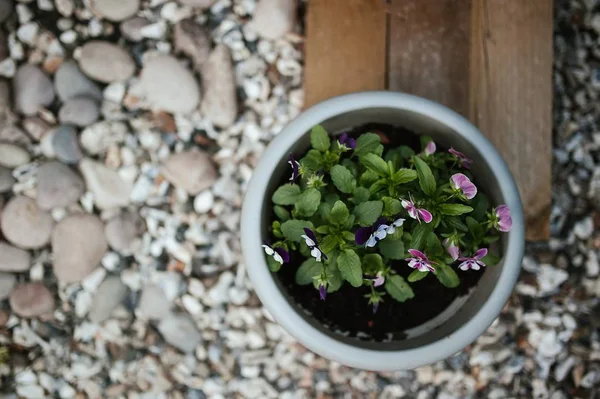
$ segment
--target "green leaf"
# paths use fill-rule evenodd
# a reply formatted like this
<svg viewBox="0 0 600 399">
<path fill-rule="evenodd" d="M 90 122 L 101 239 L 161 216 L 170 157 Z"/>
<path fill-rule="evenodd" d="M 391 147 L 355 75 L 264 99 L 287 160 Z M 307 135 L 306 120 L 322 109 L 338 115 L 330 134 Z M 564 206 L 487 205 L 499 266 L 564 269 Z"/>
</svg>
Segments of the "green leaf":
<svg viewBox="0 0 600 399">
<path fill-rule="evenodd" d="M 473 208 L 469 206 L 461 204 L 440 204 L 439 209 L 440 213 L 444 215 L 455 216 L 459 216 L 473 211 Z"/>
<path fill-rule="evenodd" d="M 371 185 L 380 179 L 380 177 L 375 173 L 369 170 L 367 170 L 359 177 L 359 181 L 360 185 L 366 187 Z"/>
<path fill-rule="evenodd" d="M 475 219 L 471 217 L 467 217 L 466 220 L 467 225 L 468 229 L 471 234 L 477 241 L 482 239 L 484 235 L 484 231 L 483 228 L 480 223 L 475 220 Z"/>
<path fill-rule="evenodd" d="M 339 165 L 334 165 L 330 172 L 332 181 L 339 191 L 343 193 L 349 194 L 353 192 L 356 186 L 356 180 L 352 174 L 350 170 L 343 166 Z"/>
<path fill-rule="evenodd" d="M 412 181 L 416 179 L 417 179 L 418 175 L 416 171 L 411 169 L 409 169 L 403 168 L 405 169 L 400 169 L 396 171 L 392 177 L 392 181 L 396 184 L 404 184 Z"/>
<path fill-rule="evenodd" d="M 327 235 L 321 240 L 320 245 L 321 250 L 326 254 L 330 253 L 331 251 L 337 247 L 337 240 L 334 236 L 330 235 Z"/>
<path fill-rule="evenodd" d="M 403 302 L 414 297 L 414 293 L 410 285 L 406 282 L 404 278 L 398 275 L 392 275 L 386 279 L 385 286 L 386 291 L 395 299 L 399 302 Z"/>
<path fill-rule="evenodd" d="M 352 174 L 355 178 L 358 174 L 358 168 L 356 163 L 349 158 L 344 158 L 343 160 L 342 158 L 340 165 L 341 165 L 347 168 Z"/>
<path fill-rule="evenodd" d="M 318 150 L 312 149 L 307 152 L 307 154 L 299 161 L 303 168 L 307 169 L 310 172 L 315 172 L 321 169 L 324 163 L 323 156 Z"/>
<path fill-rule="evenodd" d="M 330 293 L 337 291 L 342 285 L 344 280 L 343 279 L 341 273 L 337 267 L 337 255 L 333 255 L 330 259 L 327 265 L 327 272 L 329 276 L 328 283 L 327 292 Z"/>
<path fill-rule="evenodd" d="M 470 216 L 477 220 L 483 220 L 485 217 L 485 215 L 490 208 L 490 204 L 489 200 L 487 196 L 481 192 L 479 192 L 472 201 L 472 205 L 474 209 Z"/>
<path fill-rule="evenodd" d="M 430 272 L 423 272 L 418 270 L 414 270 L 408 277 L 408 281 L 411 282 L 416 282 L 421 280 L 426 277 L 429 273 Z"/>
<path fill-rule="evenodd" d="M 403 166 L 405 162 L 405 158 L 402 157 L 402 153 L 396 148 L 387 151 L 384 159 L 387 163 L 387 161 L 392 162 L 393 166 L 397 169 L 402 167 Z"/>
<path fill-rule="evenodd" d="M 302 240 L 301 235 L 304 235 L 305 233 L 303 229 L 308 228 L 314 230 L 313 224 L 309 221 L 292 219 L 285 222 L 281 224 L 281 231 L 286 239 L 296 242 L 300 242 Z"/>
<path fill-rule="evenodd" d="M 319 205 L 318 209 L 318 213 L 322 220 L 329 220 L 331 211 L 333 206 L 326 202 L 321 202 Z"/>
<path fill-rule="evenodd" d="M 320 234 L 328 234 L 330 231 L 330 227 L 327 225 L 323 225 L 316 228 L 316 232 Z"/>
<path fill-rule="evenodd" d="M 384 205 L 383 210 L 383 215 L 386 216 L 391 216 L 396 215 L 401 212 L 402 208 L 401 203 L 399 200 L 389 197 L 383 197 L 382 200 Z"/>
<path fill-rule="evenodd" d="M 358 187 L 354 189 L 353 194 L 353 201 L 355 204 L 359 204 L 368 201 L 369 197 L 370 197 L 370 193 L 368 189 L 364 187 Z"/>
<path fill-rule="evenodd" d="M 277 218 L 281 220 L 282 221 L 286 221 L 290 219 L 290 212 L 283 207 L 275 204 L 274 208 L 274 212 Z"/>
<path fill-rule="evenodd" d="M 338 195 L 334 193 L 330 193 L 325 196 L 325 202 L 327 202 L 331 207 L 340 199 L 339 195 Z"/>
<path fill-rule="evenodd" d="M 431 170 L 427 163 L 417 156 L 414 156 L 413 159 L 415 163 L 416 168 L 420 186 L 424 193 L 430 196 L 434 195 L 436 190 L 437 186 L 435 179 Z"/>
<path fill-rule="evenodd" d="M 444 219 L 450 227 L 451 227 L 459 231 L 465 232 L 469 232 L 468 228 L 459 218 L 455 217 L 448 217 Z"/>
<path fill-rule="evenodd" d="M 432 137 L 427 135 L 422 135 L 418 138 L 420 138 L 421 151 L 424 151 L 429 142 L 433 141 Z"/>
<path fill-rule="evenodd" d="M 401 260 L 405 258 L 405 251 L 404 244 L 402 240 L 396 240 L 384 239 L 377 244 L 380 253 L 384 256 L 389 259 L 397 260 Z"/>
<path fill-rule="evenodd" d="M 344 240 L 353 242 L 354 240 L 355 242 L 355 234 L 349 231 L 345 231 L 341 233 Z"/>
<path fill-rule="evenodd" d="M 311 144 L 313 148 L 319 151 L 324 152 L 328 150 L 330 146 L 330 141 L 329 136 L 326 130 L 320 125 L 316 125 L 316 126 L 312 128 L 311 135 Z"/>
<path fill-rule="evenodd" d="M 313 215 L 317 210 L 319 206 L 321 199 L 321 194 L 318 190 L 313 188 L 310 188 L 303 192 L 295 203 L 295 210 L 298 215 L 304 217 L 309 217 Z"/>
<path fill-rule="evenodd" d="M 380 157 L 372 153 L 368 153 L 360 158 L 360 163 L 369 170 L 378 175 L 384 177 L 389 175 L 388 166 L 386 162 Z"/>
<path fill-rule="evenodd" d="M 401 146 L 397 148 L 403 158 L 405 159 L 409 159 L 415 155 L 415 153 L 413 149 L 411 147 L 407 146 Z"/>
<path fill-rule="evenodd" d="M 359 157 L 368 153 L 377 151 L 377 150 L 381 143 L 380 138 L 377 134 L 371 133 L 365 133 L 358 137 L 356 141 L 356 146 L 354 150 L 354 155 Z"/>
<path fill-rule="evenodd" d="M 271 272 L 275 272 L 279 271 L 282 265 L 278 262 L 272 257 L 271 256 L 267 256 L 267 263 L 268 267 Z"/>
<path fill-rule="evenodd" d="M 313 283 L 315 277 L 319 276 L 322 271 L 323 264 L 319 262 L 312 258 L 310 258 L 303 262 L 297 270 L 295 276 L 295 280 L 296 284 L 301 285 L 307 285 Z"/>
<path fill-rule="evenodd" d="M 301 194 L 301 190 L 299 186 L 295 184 L 284 184 L 277 189 L 272 196 L 272 200 L 274 204 L 281 205 L 294 205 L 300 196 Z"/>
<path fill-rule="evenodd" d="M 363 256 L 362 261 L 362 268 L 364 272 L 375 273 L 383 269 L 383 260 L 380 255 L 375 253 L 370 253 L 372 254 L 367 254 Z"/>
<path fill-rule="evenodd" d="M 457 287 L 460 283 L 458 276 L 454 270 L 449 266 L 445 264 L 438 264 L 434 265 L 435 269 L 435 274 L 438 279 L 444 286 L 449 288 L 453 288 Z"/>
<path fill-rule="evenodd" d="M 426 252 L 431 256 L 441 256 L 444 252 L 444 250 L 442 244 L 439 239 L 435 233 L 431 232 L 428 236 L 427 238 L 426 247 Z"/>
<path fill-rule="evenodd" d="M 488 252 L 488 254 L 480 260 L 487 266 L 494 266 L 498 264 L 501 260 L 501 258 L 496 255 L 492 254 L 493 253 Z"/>
<path fill-rule="evenodd" d="M 366 225 L 372 225 L 381 215 L 383 207 L 383 201 L 367 201 L 356 206 L 353 213 L 361 224 Z"/>
<path fill-rule="evenodd" d="M 334 205 L 332 209 L 331 208 L 330 219 L 329 217 L 330 222 L 339 225 L 345 223 L 350 215 L 347 206 L 341 201 L 337 201 Z"/>
<path fill-rule="evenodd" d="M 353 287 L 358 287 L 362 285 L 362 272 L 360 259 L 354 250 L 350 249 L 346 249 L 338 256 L 337 261 L 337 266 L 345 280 L 349 282 Z"/>
<path fill-rule="evenodd" d="M 382 190 L 387 188 L 388 187 L 388 183 L 386 178 L 382 178 L 374 183 L 369 187 L 369 191 L 371 195 L 377 193 Z"/>
<path fill-rule="evenodd" d="M 434 229 L 428 224 L 422 223 L 414 227 L 412 232 L 412 236 L 410 246 L 411 249 L 415 249 L 422 250 L 425 246 L 429 233 Z"/>
</svg>

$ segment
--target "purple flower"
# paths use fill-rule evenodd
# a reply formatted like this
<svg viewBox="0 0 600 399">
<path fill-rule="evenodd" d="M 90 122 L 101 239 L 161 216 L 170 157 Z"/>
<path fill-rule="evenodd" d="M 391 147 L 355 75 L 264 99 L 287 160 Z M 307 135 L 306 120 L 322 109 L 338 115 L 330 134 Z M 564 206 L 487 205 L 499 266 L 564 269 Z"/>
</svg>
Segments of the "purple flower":
<svg viewBox="0 0 600 399">
<path fill-rule="evenodd" d="M 284 249 L 280 247 L 273 248 L 265 242 L 262 246 L 266 254 L 274 258 L 277 262 L 281 264 L 290 262 L 289 261 L 289 253 Z"/>
<path fill-rule="evenodd" d="M 372 307 L 373 313 L 374 315 L 377 311 L 379 307 L 380 302 L 378 300 L 377 302 L 373 302 Z"/>
<path fill-rule="evenodd" d="M 357 230 L 355 234 L 355 241 L 357 245 L 364 245 L 367 247 L 374 247 L 378 241 L 385 239 L 388 234 L 393 234 L 397 228 L 403 225 L 405 219 L 400 218 L 388 225 L 386 218 L 379 218 L 374 225 L 367 227 L 362 227 Z"/>
<path fill-rule="evenodd" d="M 434 272 L 435 270 L 433 266 L 434 262 L 430 261 L 426 255 L 426 254 L 416 249 L 409 249 L 408 253 L 414 257 L 404 259 L 407 261 L 410 268 L 416 269 L 422 272 Z"/>
<path fill-rule="evenodd" d="M 496 207 L 494 211 L 496 220 L 495 219 L 494 226 L 500 231 L 505 232 L 509 232 L 512 227 L 512 220 L 510 210 L 507 205 L 501 205 Z"/>
<path fill-rule="evenodd" d="M 411 197 L 409 200 L 401 199 L 401 203 L 404 209 L 406 209 L 410 217 L 417 220 L 420 224 L 422 219 L 426 223 L 430 223 L 433 218 L 430 212 L 423 208 L 417 208 Z"/>
<path fill-rule="evenodd" d="M 477 188 L 470 180 L 467 176 L 461 173 L 457 173 L 450 177 L 450 184 L 454 190 L 461 191 L 464 196 L 468 199 L 473 199 L 477 193 Z"/>
<path fill-rule="evenodd" d="M 325 284 L 321 283 L 319 286 L 319 290 L 320 298 L 321 300 L 325 301 L 326 297 L 327 291 Z"/>
<path fill-rule="evenodd" d="M 430 141 L 426 146 L 423 152 L 427 156 L 429 156 L 435 153 L 436 151 L 436 144 L 432 141 Z"/>
<path fill-rule="evenodd" d="M 299 163 L 294 159 L 293 154 L 290 153 L 289 159 L 288 162 L 292 168 L 292 175 L 289 180 L 293 182 L 296 181 L 299 176 Z"/>
<path fill-rule="evenodd" d="M 379 272 L 374 276 L 365 274 L 364 277 L 365 278 L 373 281 L 373 286 L 376 287 L 382 286 L 385 282 L 385 278 L 382 273 L 383 272 Z"/>
<path fill-rule="evenodd" d="M 321 259 L 327 260 L 327 256 L 322 252 L 318 245 L 317 239 L 313 231 L 307 228 L 304 228 L 305 235 L 300 236 L 304 239 L 306 244 L 311 250 L 311 256 L 315 258 L 317 262 L 321 262 Z"/>
<path fill-rule="evenodd" d="M 339 138 L 338 141 L 339 143 L 349 149 L 354 149 L 356 146 L 356 140 L 352 138 L 349 137 L 347 133 L 343 133 Z"/>
<path fill-rule="evenodd" d="M 456 261 L 460 255 L 460 250 L 459 248 L 454 241 L 449 238 L 448 238 L 443 241 L 443 244 L 447 251 L 450 255 L 452 257 L 453 261 Z"/>
<path fill-rule="evenodd" d="M 473 162 L 473 160 L 465 156 L 463 153 L 456 150 L 452 148 L 451 148 L 447 151 L 459 159 L 458 160 L 460 165 L 466 169 L 470 169 Z"/>
<path fill-rule="evenodd" d="M 472 257 L 462 257 L 458 259 L 462 262 L 459 266 L 459 270 L 460 269 L 464 271 L 469 270 L 480 270 L 480 268 L 487 266 L 480 260 L 487 255 L 488 251 L 485 247 L 476 251 Z"/>
</svg>

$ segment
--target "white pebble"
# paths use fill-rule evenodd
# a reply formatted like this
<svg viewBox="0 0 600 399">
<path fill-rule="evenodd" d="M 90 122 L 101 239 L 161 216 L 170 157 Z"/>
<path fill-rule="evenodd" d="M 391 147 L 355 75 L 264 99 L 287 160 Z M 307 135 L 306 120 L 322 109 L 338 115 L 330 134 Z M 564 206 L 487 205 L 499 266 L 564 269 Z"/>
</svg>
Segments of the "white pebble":
<svg viewBox="0 0 600 399">
<path fill-rule="evenodd" d="M 70 30 L 63 32 L 60 36 L 60 41 L 66 44 L 73 44 L 77 39 L 77 34 L 74 30 Z"/>
<path fill-rule="evenodd" d="M 39 29 L 38 25 L 35 23 L 28 23 L 19 27 L 17 31 L 17 36 L 20 41 L 31 46 L 34 45 L 36 40 Z"/>
<path fill-rule="evenodd" d="M 214 197 L 213 193 L 209 190 L 205 190 L 196 196 L 194 200 L 194 209 L 197 213 L 202 214 L 206 213 L 213 207 L 214 203 Z"/>
<path fill-rule="evenodd" d="M 203 307 L 198 300 L 194 297 L 190 295 L 185 295 L 181 298 L 183 306 L 191 315 L 196 316 L 203 312 Z"/>
</svg>

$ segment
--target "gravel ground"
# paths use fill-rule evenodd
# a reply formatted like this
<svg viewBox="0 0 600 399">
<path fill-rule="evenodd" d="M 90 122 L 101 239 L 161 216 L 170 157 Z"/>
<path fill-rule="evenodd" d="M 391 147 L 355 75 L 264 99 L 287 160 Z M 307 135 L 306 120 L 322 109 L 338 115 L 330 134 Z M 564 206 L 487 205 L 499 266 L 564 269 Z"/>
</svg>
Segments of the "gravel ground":
<svg viewBox="0 0 600 399">
<path fill-rule="evenodd" d="M 9 351 L 9 361 L 0 366 L 1 398 L 332 398 L 600 398 L 600 284 L 598 256 L 600 245 L 600 140 L 598 96 L 600 92 L 600 3 L 594 0 L 558 1 L 556 11 L 554 173 L 552 237 L 549 243 L 530 244 L 519 284 L 500 317 L 476 343 L 448 360 L 410 372 L 376 373 L 354 370 L 323 359 L 304 349 L 280 328 L 261 307 L 246 276 L 239 245 L 239 215 L 243 191 L 266 144 L 302 109 L 302 38 L 291 0 L 177 0 L 82 0 L 0 0 L 0 8 L 0 116 L 0 301 L 0 343 Z"/>
</svg>

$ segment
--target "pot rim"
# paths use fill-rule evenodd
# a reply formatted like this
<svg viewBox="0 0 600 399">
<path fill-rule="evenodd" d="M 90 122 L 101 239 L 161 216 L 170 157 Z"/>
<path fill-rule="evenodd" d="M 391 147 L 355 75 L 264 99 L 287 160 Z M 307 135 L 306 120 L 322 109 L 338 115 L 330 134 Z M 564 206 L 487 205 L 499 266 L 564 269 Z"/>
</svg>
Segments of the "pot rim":
<svg viewBox="0 0 600 399">
<path fill-rule="evenodd" d="M 450 109 L 432 101 L 408 94 L 382 91 L 370 91 L 350 94 L 332 98 L 309 108 L 288 124 L 266 149 L 255 170 L 246 191 L 241 216 L 241 232 L 242 250 L 249 275 L 259 299 L 278 323 L 299 342 L 315 353 L 349 366 L 376 371 L 406 370 L 433 363 L 453 355 L 477 339 L 494 321 L 508 299 L 518 278 L 525 247 L 525 228 L 521 202 L 516 184 L 505 162 L 491 142 L 486 138 L 466 119 Z M 337 115 L 366 108 L 389 108 L 416 112 L 447 126 L 470 143 L 487 158 L 489 167 L 496 179 L 503 198 L 511 210 L 513 226 L 508 234 L 503 269 L 492 291 L 484 304 L 470 319 L 445 338 L 411 349 L 381 351 L 354 346 L 337 340 L 314 327 L 288 303 L 271 275 L 262 250 L 261 224 L 257 222 L 257 215 L 261 214 L 270 177 L 280 161 L 282 152 L 287 151 L 315 125 Z"/>
</svg>

